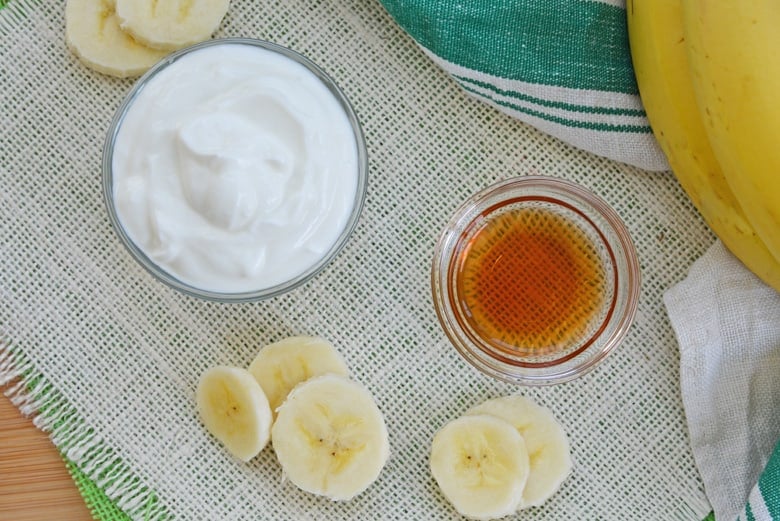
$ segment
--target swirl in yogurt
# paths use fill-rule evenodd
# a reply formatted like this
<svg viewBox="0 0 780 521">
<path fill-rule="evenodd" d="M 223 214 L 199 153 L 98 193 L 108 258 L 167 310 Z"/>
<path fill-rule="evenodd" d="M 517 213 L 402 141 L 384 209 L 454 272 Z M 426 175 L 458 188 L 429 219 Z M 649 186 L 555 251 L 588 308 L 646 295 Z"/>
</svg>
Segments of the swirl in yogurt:
<svg viewBox="0 0 780 521">
<path fill-rule="evenodd" d="M 116 135 L 112 165 L 117 218 L 131 241 L 161 268 L 184 283 L 206 291 L 240 293 L 270 288 L 299 276 L 323 258 L 340 238 L 355 206 L 359 166 L 355 131 L 341 103 L 320 79 L 302 64 L 275 52 L 251 45 L 233 43 L 200 48 L 184 55 L 152 76 L 130 104 Z"/>
</svg>

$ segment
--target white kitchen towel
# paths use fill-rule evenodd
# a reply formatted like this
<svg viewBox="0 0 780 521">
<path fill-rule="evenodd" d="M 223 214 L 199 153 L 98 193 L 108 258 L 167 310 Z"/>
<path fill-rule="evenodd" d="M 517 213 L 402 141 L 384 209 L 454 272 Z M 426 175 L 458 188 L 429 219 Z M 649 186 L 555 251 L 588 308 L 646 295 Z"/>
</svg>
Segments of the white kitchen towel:
<svg viewBox="0 0 780 521">
<path fill-rule="evenodd" d="M 717 520 L 734 520 L 743 511 L 762 473 L 780 436 L 780 293 L 764 284 L 745 267 L 718 241 L 691 268 L 687 278 L 667 291 L 664 296 L 666 308 L 679 342 L 681 389 L 694 457 Z M 764 517 L 753 511 L 752 518 L 773 520 L 769 510 Z M 773 493 L 764 489 L 764 496 Z"/>
</svg>

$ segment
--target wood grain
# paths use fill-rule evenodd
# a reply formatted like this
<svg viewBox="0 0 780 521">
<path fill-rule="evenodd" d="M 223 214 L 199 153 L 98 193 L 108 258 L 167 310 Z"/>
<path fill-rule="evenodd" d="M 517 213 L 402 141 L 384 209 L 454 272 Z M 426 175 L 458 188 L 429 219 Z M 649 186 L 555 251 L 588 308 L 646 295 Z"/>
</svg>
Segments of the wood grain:
<svg viewBox="0 0 780 521">
<path fill-rule="evenodd" d="M 46 434 L 35 427 L 30 419 L 24 417 L 8 398 L 0 393 L 0 520 L 29 521 L 49 521 L 53 520 L 88 521 L 93 519 L 67 470 L 59 453 Z"/>
</svg>

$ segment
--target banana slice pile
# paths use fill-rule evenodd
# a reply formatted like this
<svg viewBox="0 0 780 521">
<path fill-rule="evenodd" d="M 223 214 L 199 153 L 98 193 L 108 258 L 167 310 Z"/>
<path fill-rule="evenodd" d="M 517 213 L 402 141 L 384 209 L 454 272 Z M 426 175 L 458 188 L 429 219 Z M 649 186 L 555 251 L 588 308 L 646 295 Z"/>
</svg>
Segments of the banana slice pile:
<svg viewBox="0 0 780 521">
<path fill-rule="evenodd" d="M 65 9 L 65 37 L 68 47 L 84 64 L 96 71 L 121 78 L 134 77 L 142 74 L 170 52 L 207 39 L 216 31 L 228 9 L 229 0 L 168 0 L 162 3 L 155 0 L 68 0 Z"/>
<path fill-rule="evenodd" d="M 521 509 L 540 505 L 557 491 L 572 469 L 569 442 L 561 425 L 548 409 L 523 396 L 513 395 L 487 401 L 468 410 L 465 415 L 446 424 L 433 438 L 430 460 L 431 471 L 443 494 L 460 514 L 473 519 L 486 520 L 507 516 Z"/>
<path fill-rule="evenodd" d="M 384 419 L 371 394 L 363 385 L 351 379 L 345 362 L 331 343 L 319 337 L 296 336 L 263 347 L 248 369 L 222 366 L 211 368 L 201 376 L 196 393 L 197 407 L 203 424 L 233 455 L 244 461 L 252 459 L 271 441 L 286 478 L 304 491 L 344 502 L 364 491 L 377 479 L 389 456 L 389 438 Z"/>
</svg>

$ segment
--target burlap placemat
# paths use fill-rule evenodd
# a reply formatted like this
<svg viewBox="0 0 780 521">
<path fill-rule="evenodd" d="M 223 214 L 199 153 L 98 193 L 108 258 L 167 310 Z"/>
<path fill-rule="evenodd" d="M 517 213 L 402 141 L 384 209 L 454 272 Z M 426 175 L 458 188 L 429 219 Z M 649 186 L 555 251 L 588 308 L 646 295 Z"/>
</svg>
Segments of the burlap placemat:
<svg viewBox="0 0 780 521">
<path fill-rule="evenodd" d="M 233 2 L 219 35 L 267 38 L 306 54 L 330 73 L 351 97 L 366 132 L 370 158 L 370 182 L 366 207 L 354 236 L 337 260 L 309 284 L 283 297 L 255 304 L 217 305 L 182 296 L 158 284 L 129 257 L 110 228 L 101 196 L 99 164 L 104 134 L 116 107 L 132 83 L 105 78 L 82 67 L 63 45 L 63 2 L 41 4 L 20 0 L 0 13 L 0 213 L 1 379 L 23 378 L 11 391 L 23 411 L 44 410 L 37 420 L 69 459 L 134 518 L 223 519 L 448 519 L 455 515 L 438 490 L 427 468 L 432 434 L 447 421 L 485 398 L 516 392 L 527 393 L 553 409 L 571 437 L 575 468 L 560 492 L 544 506 L 521 513 L 523 519 L 654 519 L 699 520 L 710 510 L 691 456 L 680 397 L 677 347 L 661 301 L 662 292 L 683 277 L 689 266 L 714 240 L 671 175 L 651 174 L 573 149 L 466 96 L 397 26 L 376 1 Z M 607 199 L 625 219 L 638 248 L 644 278 L 638 317 L 624 344 L 596 371 L 574 382 L 549 388 L 520 389 L 485 378 L 459 358 L 437 324 L 430 300 L 429 269 L 433 245 L 448 216 L 464 198 L 500 178 L 540 173 L 579 181 Z M 356 377 L 371 389 L 388 421 L 393 453 L 378 482 L 351 503 L 337 503 L 311 496 L 282 481 L 280 469 L 270 448 L 247 465 L 232 459 L 201 427 L 194 409 L 194 388 L 201 371 L 217 363 L 247 365 L 261 346 L 289 334 L 320 334 L 338 345 Z"/>
</svg>

